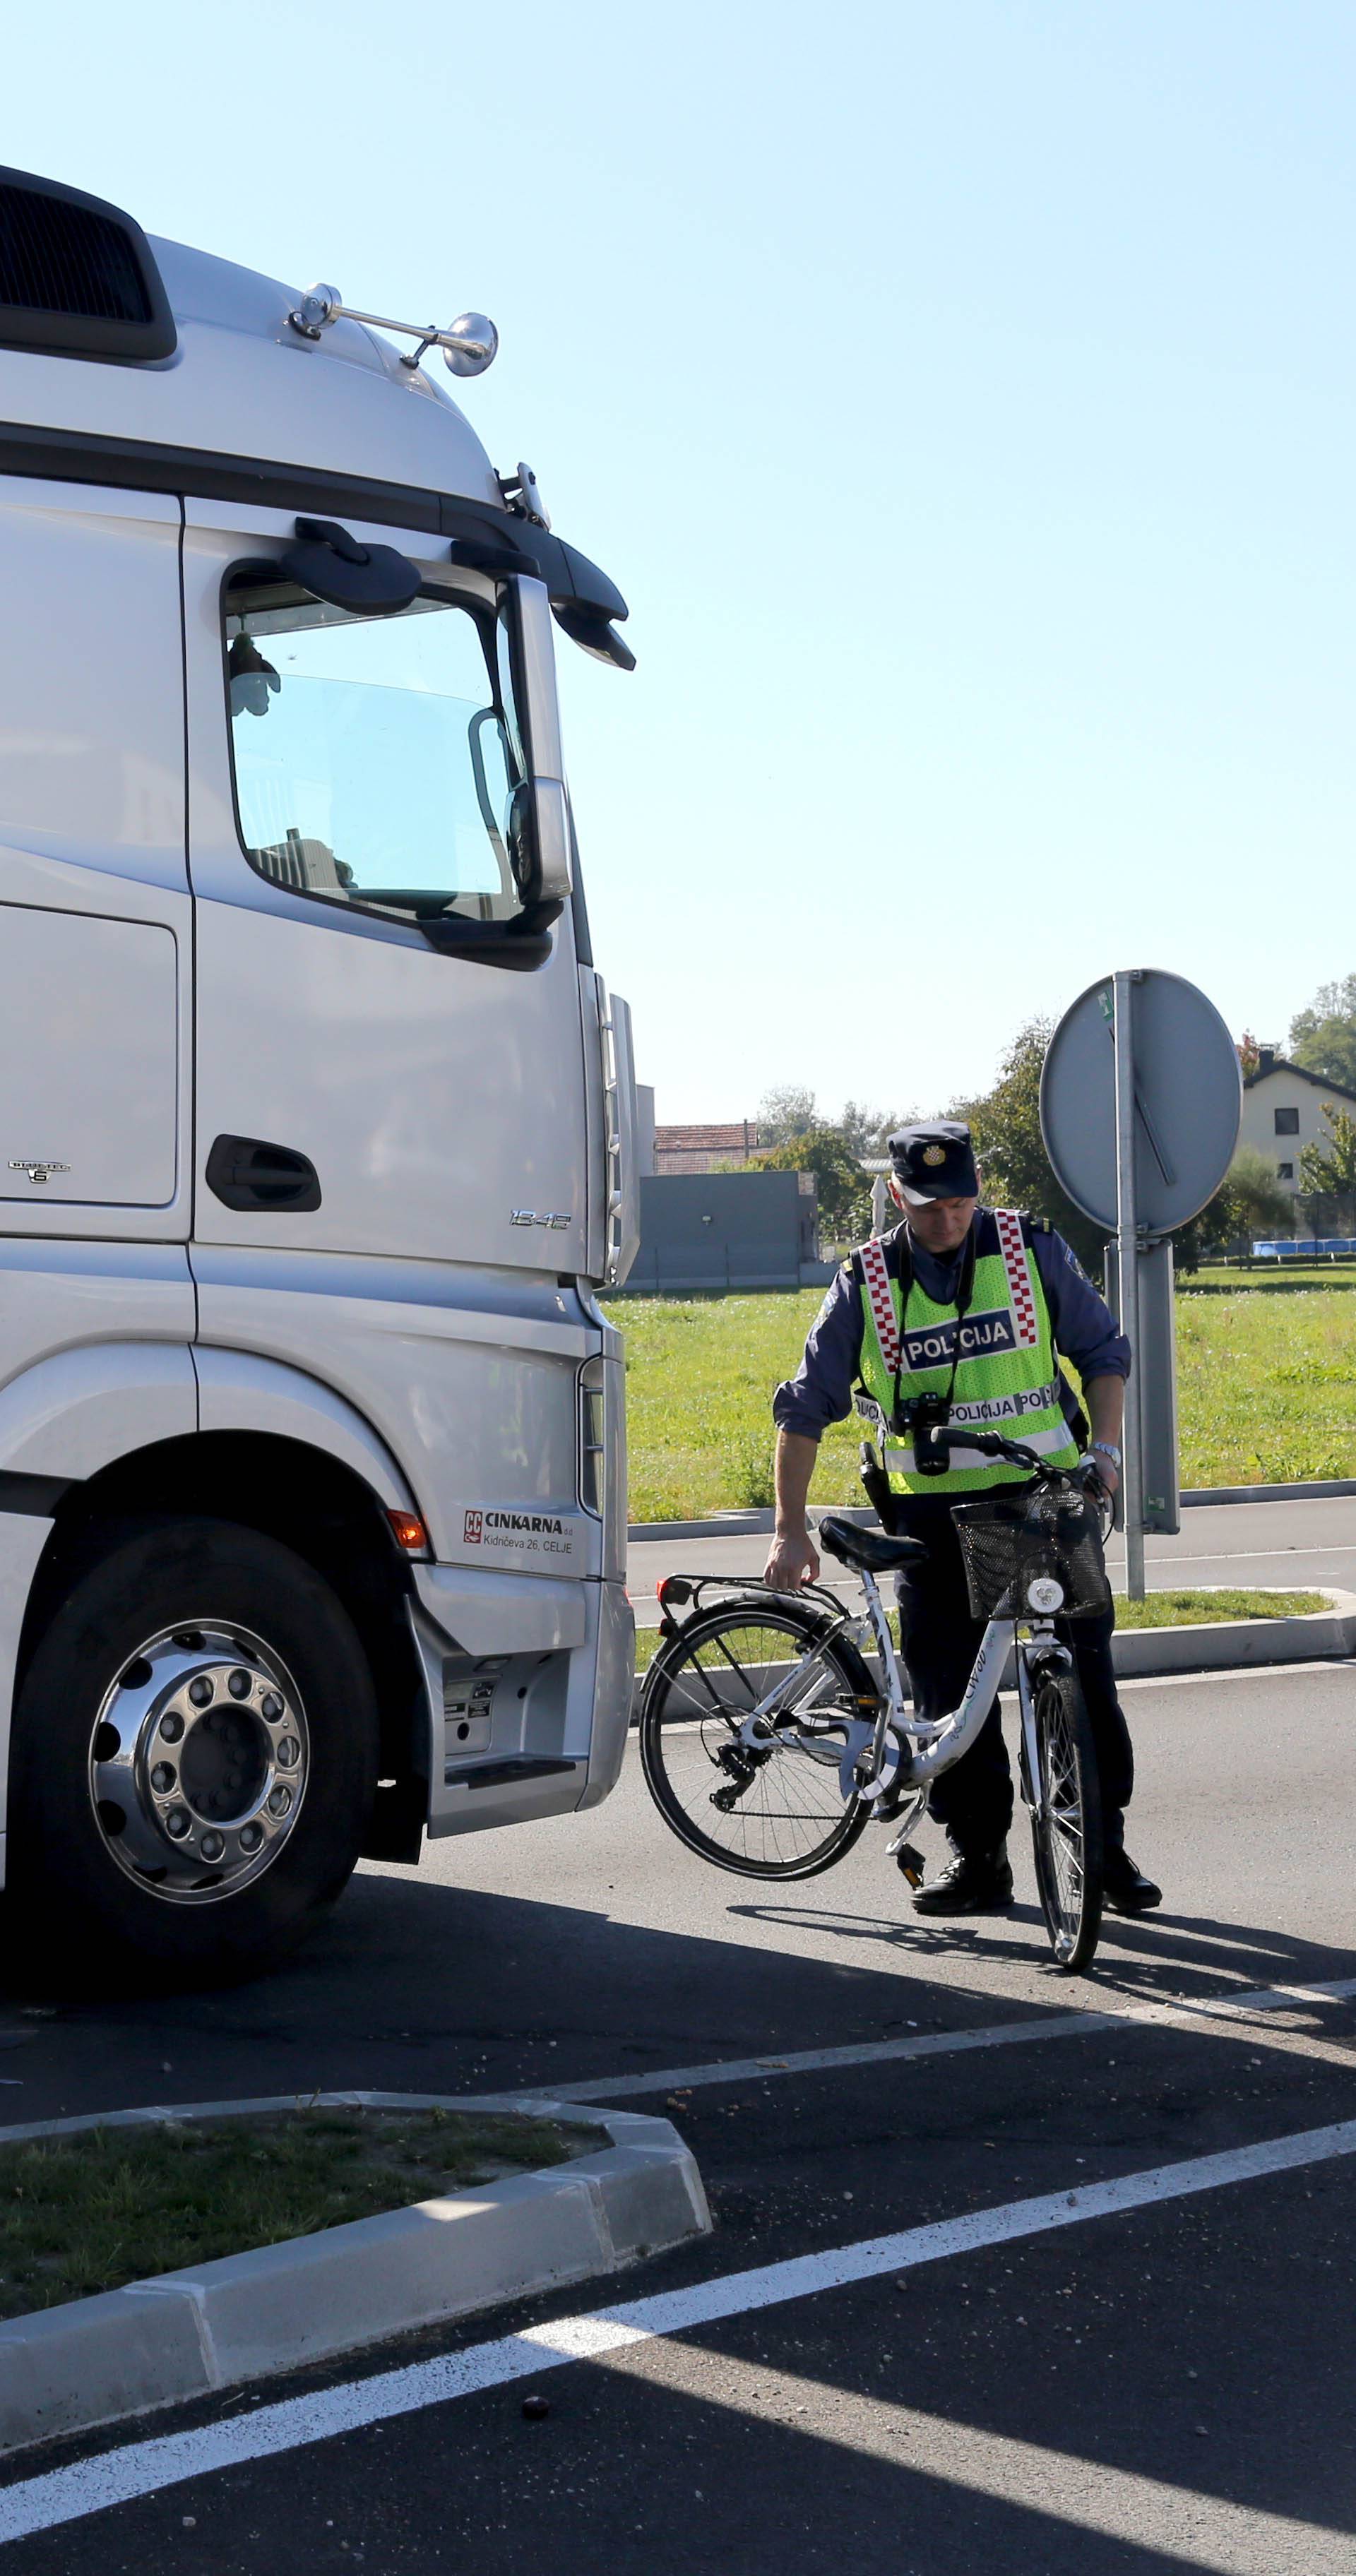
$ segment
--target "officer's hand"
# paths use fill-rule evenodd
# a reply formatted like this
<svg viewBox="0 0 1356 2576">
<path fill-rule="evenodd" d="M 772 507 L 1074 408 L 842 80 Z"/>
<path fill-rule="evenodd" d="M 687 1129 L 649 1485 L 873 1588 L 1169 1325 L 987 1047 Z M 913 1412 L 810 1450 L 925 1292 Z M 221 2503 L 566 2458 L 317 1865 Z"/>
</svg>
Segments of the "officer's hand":
<svg viewBox="0 0 1356 2576">
<path fill-rule="evenodd" d="M 817 1582 L 820 1572 L 820 1559 L 805 1529 L 798 1532 L 777 1533 L 774 1537 L 764 1571 L 764 1581 L 774 1590 L 793 1592 L 806 1582 Z"/>
<path fill-rule="evenodd" d="M 1095 1495 L 1099 1490 L 1109 1501 L 1113 1499 L 1119 1487 L 1120 1475 L 1113 1462 L 1102 1453 L 1089 1451 L 1081 1461 L 1085 1483 Z"/>
</svg>

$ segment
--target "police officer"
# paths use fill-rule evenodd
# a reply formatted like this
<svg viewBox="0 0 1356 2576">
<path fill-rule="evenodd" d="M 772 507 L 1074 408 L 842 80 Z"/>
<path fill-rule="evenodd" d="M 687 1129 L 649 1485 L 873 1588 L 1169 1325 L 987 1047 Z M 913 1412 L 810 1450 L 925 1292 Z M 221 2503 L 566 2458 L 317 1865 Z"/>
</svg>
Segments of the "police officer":
<svg viewBox="0 0 1356 2576">
<path fill-rule="evenodd" d="M 797 1376 L 776 1389 L 776 1524 L 765 1580 L 786 1591 L 819 1577 L 819 1559 L 807 1532 L 806 1503 L 820 1436 L 857 1404 L 882 1438 L 896 1531 L 922 1540 L 928 1552 L 898 1574 L 903 1653 L 918 1714 L 935 1720 L 958 1705 L 983 1632 L 971 1613 L 952 1503 L 1023 1479 L 1021 1469 L 953 1443 L 946 1473 L 921 1473 L 899 1408 L 931 1395 L 962 1425 L 969 1405 L 983 1405 L 979 1419 L 1063 1467 L 1076 1467 L 1088 1427 L 1055 1355 L 1063 1351 L 1080 1374 L 1091 1424 L 1090 1458 L 1109 1493 L 1116 1491 L 1129 1346 L 1068 1244 L 1043 1220 L 982 1206 L 969 1128 L 955 1121 L 902 1128 L 890 1137 L 891 1194 L 905 1221 L 842 1264 L 811 1331 Z M 915 1893 L 914 1909 L 925 1916 L 1005 1911 L 1014 1895 L 1006 1842 L 1014 1805 L 1010 1770 L 997 1704 L 971 1749 L 931 1786 L 929 1811 L 946 1829 L 953 1859 L 940 1878 Z M 1132 1750 L 1111 1667 L 1112 1611 L 1058 1624 L 1075 1657 L 1098 1756 L 1105 1843 L 1105 1901 L 1113 1911 L 1136 1915 L 1160 1903 L 1161 1893 L 1124 1851 L 1124 1814 L 1134 1780 Z"/>
</svg>

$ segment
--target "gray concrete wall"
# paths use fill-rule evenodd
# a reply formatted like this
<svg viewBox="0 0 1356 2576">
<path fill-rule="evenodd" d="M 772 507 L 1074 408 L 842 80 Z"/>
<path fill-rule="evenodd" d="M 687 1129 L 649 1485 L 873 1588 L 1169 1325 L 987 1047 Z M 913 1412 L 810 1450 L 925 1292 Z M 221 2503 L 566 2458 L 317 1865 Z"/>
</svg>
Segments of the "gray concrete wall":
<svg viewBox="0 0 1356 2576">
<path fill-rule="evenodd" d="M 628 1294 L 681 1294 L 701 1290 L 795 1288 L 807 1270 L 813 1279 L 826 1275 L 818 1260 L 817 1202 L 813 1177 L 790 1171 L 644 1175 L 640 1178 L 641 1244 L 627 1287 Z"/>
</svg>

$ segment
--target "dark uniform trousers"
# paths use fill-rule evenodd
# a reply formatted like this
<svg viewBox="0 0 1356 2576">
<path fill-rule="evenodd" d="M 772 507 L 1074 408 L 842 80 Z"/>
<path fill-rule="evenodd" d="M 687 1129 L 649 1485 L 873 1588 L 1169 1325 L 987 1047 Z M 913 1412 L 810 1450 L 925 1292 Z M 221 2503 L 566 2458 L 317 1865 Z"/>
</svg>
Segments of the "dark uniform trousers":
<svg viewBox="0 0 1356 2576">
<path fill-rule="evenodd" d="M 957 1708 L 985 1628 L 971 1613 L 959 1540 L 944 1496 L 897 1498 L 893 1517 L 896 1532 L 923 1540 L 929 1553 L 901 1570 L 896 1579 L 904 1657 L 918 1714 L 935 1721 Z M 1056 1622 L 1059 1635 L 1073 1650 L 1097 1752 L 1106 1850 L 1120 1850 L 1123 1839 L 1123 1812 L 1133 1792 L 1133 1756 L 1129 1732 L 1117 1696 L 1111 1656 L 1114 1613 Z M 1010 1828 L 1014 1803 L 1010 1764 L 997 1701 L 971 1749 L 931 1786 L 927 1812 L 945 1828 L 955 1849 L 976 1856 L 996 1851 Z"/>
</svg>

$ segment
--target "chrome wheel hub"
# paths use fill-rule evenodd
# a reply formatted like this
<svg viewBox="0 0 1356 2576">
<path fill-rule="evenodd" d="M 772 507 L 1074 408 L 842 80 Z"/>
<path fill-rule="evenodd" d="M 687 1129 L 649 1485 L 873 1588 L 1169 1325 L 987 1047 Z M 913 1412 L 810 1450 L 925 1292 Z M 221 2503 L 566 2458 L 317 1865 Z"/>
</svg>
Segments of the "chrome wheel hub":
<svg viewBox="0 0 1356 2576">
<path fill-rule="evenodd" d="M 149 1639 L 122 1669 L 100 1704 L 91 1739 L 89 1773 L 91 1804 L 107 1851 L 123 1871 L 150 1892 L 170 1901 L 202 1904 L 233 1894 L 270 1867 L 295 1826 L 309 1777 L 310 1749 L 305 1715 L 296 1686 L 278 1656 L 251 1633 L 232 1624 L 214 1623 L 164 1631 Z"/>
</svg>

